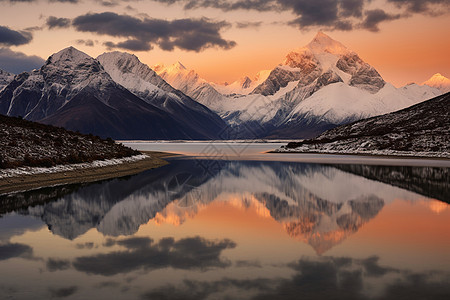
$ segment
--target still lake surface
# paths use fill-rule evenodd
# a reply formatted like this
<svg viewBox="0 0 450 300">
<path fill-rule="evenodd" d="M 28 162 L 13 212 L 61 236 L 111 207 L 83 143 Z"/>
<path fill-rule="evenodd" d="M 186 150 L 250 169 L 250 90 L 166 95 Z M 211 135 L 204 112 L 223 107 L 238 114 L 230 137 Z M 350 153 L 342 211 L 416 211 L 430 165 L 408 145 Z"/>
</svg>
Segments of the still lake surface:
<svg viewBox="0 0 450 300">
<path fill-rule="evenodd" d="M 450 299 L 450 177 L 448 160 L 386 159 L 369 157 L 289 154 L 263 154 L 282 144 L 204 143 L 127 143 L 126 144 L 141 150 L 164 151 L 183 154 L 169 159 L 169 165 L 133 176 L 89 184 L 62 186 L 0 196 L 0 299 L 44 299 L 53 298 L 76 299 Z"/>
</svg>

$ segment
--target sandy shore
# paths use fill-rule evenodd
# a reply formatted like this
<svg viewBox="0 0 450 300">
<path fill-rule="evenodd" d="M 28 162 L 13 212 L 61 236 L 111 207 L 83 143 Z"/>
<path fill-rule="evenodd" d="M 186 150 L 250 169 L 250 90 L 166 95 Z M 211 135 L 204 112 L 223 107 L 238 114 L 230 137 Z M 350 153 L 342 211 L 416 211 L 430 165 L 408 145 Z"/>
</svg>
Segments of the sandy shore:
<svg viewBox="0 0 450 300">
<path fill-rule="evenodd" d="M 137 174 L 146 170 L 163 166 L 169 163 L 162 158 L 172 156 L 174 154 L 159 152 L 146 152 L 142 152 L 151 156 L 142 160 L 116 165 L 75 170 L 48 174 L 25 175 L 3 178 L 0 182 L 0 194 L 36 189 L 49 186 L 69 184 L 92 182 Z"/>
</svg>

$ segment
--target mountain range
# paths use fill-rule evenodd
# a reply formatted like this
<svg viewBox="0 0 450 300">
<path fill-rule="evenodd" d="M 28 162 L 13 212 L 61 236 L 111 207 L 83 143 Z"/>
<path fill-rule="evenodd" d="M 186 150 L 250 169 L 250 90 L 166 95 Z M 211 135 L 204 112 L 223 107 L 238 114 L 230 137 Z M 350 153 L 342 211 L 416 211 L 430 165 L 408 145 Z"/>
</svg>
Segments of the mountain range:
<svg viewBox="0 0 450 300">
<path fill-rule="evenodd" d="M 261 72 L 265 78 L 251 90 L 242 88 L 253 81 L 247 81 L 240 86 L 234 83 L 235 90 L 228 88 L 226 95 L 217 96 L 218 91 L 222 91 L 227 87 L 211 84 L 200 78 L 195 72 L 184 69 L 180 71 L 176 66 L 154 70 L 171 84 L 181 86 L 190 81 L 198 83 L 193 91 L 186 90 L 186 93 L 198 101 L 206 105 L 219 114 L 231 127 L 237 127 L 237 132 L 243 137 L 304 138 L 313 137 L 330 128 L 357 120 L 398 110 L 431 98 L 443 93 L 436 88 L 425 85 L 412 84 L 399 88 L 387 83 L 375 69 L 364 61 L 354 52 L 320 31 L 308 45 L 288 53 L 283 61 L 270 72 Z"/>
<path fill-rule="evenodd" d="M 223 121 L 208 109 L 198 104 L 192 107 L 184 103 L 190 99 L 180 93 L 182 97 L 176 98 L 169 85 L 161 80 L 159 91 L 155 94 L 148 93 L 146 97 L 141 98 L 113 80 L 99 61 L 72 47 L 69 47 L 49 57 L 44 66 L 29 73 L 25 72 L 15 76 L 13 80 L 0 91 L 0 113 L 10 116 L 21 116 L 26 119 L 63 127 L 70 130 L 110 137 L 117 139 L 212 139 L 216 137 L 216 133 L 225 125 Z M 140 80 L 150 86 L 157 83 L 159 77 L 152 81 L 151 75 Z M 203 122 L 195 128 L 195 121 Z M 189 116 L 186 111 L 191 114 L 191 121 L 186 120 Z M 136 78 L 145 75 L 135 73 Z M 173 105 L 174 101 L 179 101 L 178 105 Z M 145 89 L 139 92 L 145 93 Z"/>
<path fill-rule="evenodd" d="M 375 68 L 366 63 L 354 52 L 320 31 L 308 45 L 288 53 L 283 61 L 272 70 L 261 71 L 254 78 L 244 77 L 230 84 L 219 84 L 208 82 L 179 62 L 169 67 L 159 64 L 151 68 L 139 61 L 136 56 L 126 53 L 114 52 L 102 54 L 96 60 L 71 46 L 52 55 L 40 69 L 15 75 L 0 71 L 0 114 L 11 116 L 21 116 L 26 119 L 64 127 L 71 130 L 119 139 L 215 139 L 264 138 L 309 138 L 314 137 L 331 128 L 358 120 L 399 110 L 421 102 L 441 94 L 449 88 L 448 79 L 438 73 L 422 85 L 412 84 L 398 88 L 385 81 Z"/>
</svg>

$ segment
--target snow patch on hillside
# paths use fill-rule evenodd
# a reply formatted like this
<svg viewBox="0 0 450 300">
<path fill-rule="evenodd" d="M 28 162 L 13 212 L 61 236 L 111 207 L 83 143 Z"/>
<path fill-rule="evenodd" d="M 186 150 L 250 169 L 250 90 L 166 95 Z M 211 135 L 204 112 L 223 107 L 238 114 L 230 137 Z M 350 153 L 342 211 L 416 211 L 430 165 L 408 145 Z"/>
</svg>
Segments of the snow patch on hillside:
<svg viewBox="0 0 450 300">
<path fill-rule="evenodd" d="M 117 165 L 139 161 L 147 158 L 151 156 L 143 154 L 139 155 L 117 159 L 101 160 L 94 161 L 90 163 L 84 163 L 64 165 L 60 165 L 48 168 L 36 167 L 22 167 L 11 169 L 0 169 L 0 179 L 4 179 L 10 177 L 29 175 L 49 174 L 56 173 L 78 170 L 103 167 Z"/>
</svg>

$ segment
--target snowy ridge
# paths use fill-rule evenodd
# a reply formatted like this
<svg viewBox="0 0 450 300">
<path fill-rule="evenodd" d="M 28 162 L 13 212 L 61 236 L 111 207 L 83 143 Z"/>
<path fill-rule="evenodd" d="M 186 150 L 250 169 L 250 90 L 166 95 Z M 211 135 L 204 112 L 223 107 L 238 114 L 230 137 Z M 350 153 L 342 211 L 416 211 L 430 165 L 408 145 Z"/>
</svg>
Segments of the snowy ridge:
<svg viewBox="0 0 450 300">
<path fill-rule="evenodd" d="M 450 102 L 450 92 L 432 99 L 402 110 L 337 127 L 325 132 L 315 139 L 290 143 L 277 152 L 303 152 L 326 153 L 361 154 L 434 157 L 450 158 L 450 113 L 448 109 Z"/>
<path fill-rule="evenodd" d="M 176 91 L 152 70 L 146 65 L 141 63 L 135 55 L 116 51 L 116 52 L 105 53 L 97 57 L 97 59 L 102 65 L 114 81 L 132 91 L 138 91 L 146 98 L 162 96 Z M 172 96 L 178 98 L 174 93 Z"/>
<path fill-rule="evenodd" d="M 225 125 L 218 115 L 171 86 L 155 72 L 146 65 L 139 61 L 137 57 L 128 53 L 114 52 L 101 54 L 98 58 L 107 72 L 112 76 L 113 80 L 120 84 L 147 103 L 155 106 L 167 113 L 175 119 L 180 121 L 192 134 L 192 138 L 214 139 Z"/>
</svg>

